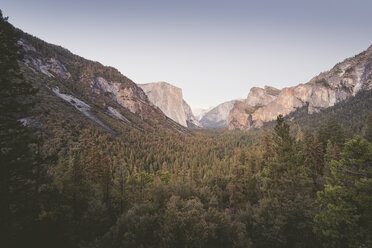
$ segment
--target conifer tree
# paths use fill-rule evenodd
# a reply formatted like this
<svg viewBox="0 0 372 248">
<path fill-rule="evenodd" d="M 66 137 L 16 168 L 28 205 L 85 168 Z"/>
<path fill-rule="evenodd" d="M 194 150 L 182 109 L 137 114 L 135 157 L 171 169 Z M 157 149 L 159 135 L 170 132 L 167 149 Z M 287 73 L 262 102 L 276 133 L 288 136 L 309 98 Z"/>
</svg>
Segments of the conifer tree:
<svg viewBox="0 0 372 248">
<path fill-rule="evenodd" d="M 325 124 L 321 126 L 318 130 L 317 137 L 319 141 L 323 144 L 323 150 L 325 150 L 327 145 L 329 139 L 334 145 L 335 143 L 337 146 L 342 148 L 345 141 L 345 134 L 343 130 L 337 121 L 332 117 L 330 117 Z"/>
<path fill-rule="evenodd" d="M 316 233 L 324 247 L 372 247 L 372 216 L 371 212 L 372 206 L 372 183 L 371 179 L 372 175 L 372 146 L 368 141 L 358 136 L 355 138 L 345 143 L 345 147 L 342 153 L 341 161 L 332 160 L 331 165 L 331 176 L 327 179 L 327 183 L 324 190 L 318 193 L 318 198 L 321 205 L 321 211 L 315 218 L 314 232 Z"/>
<path fill-rule="evenodd" d="M 261 167 L 265 167 L 270 161 L 274 156 L 274 152 L 272 142 L 272 135 L 269 133 L 265 133 L 262 139 L 261 147 L 262 153 L 262 162 Z"/>
<path fill-rule="evenodd" d="M 4 18 L 0 9 L 0 120 L 0 193 L 1 197 L 0 206 L 0 235 L 3 236 L 2 243 L 7 247 L 12 247 L 25 245 L 33 240 L 33 226 L 36 220 L 38 212 L 37 202 L 35 200 L 34 180 L 35 175 L 33 173 L 36 164 L 33 158 L 34 153 L 30 147 L 35 141 L 29 129 L 23 126 L 19 119 L 27 116 L 31 103 L 30 98 L 35 92 L 31 85 L 24 80 L 18 62 L 22 57 L 21 49 L 17 43 L 20 37 L 14 27 L 7 22 L 7 18 Z"/>
<path fill-rule="evenodd" d="M 262 185 L 261 190 L 264 196 L 260 201 L 260 207 L 257 221 L 261 227 L 260 236 L 257 241 L 260 247 L 311 247 L 313 244 L 311 231 L 314 205 L 313 190 L 311 180 L 308 175 L 306 167 L 302 164 L 299 164 L 299 161 L 295 155 L 295 139 L 291 135 L 289 131 L 289 125 L 285 123 L 282 116 L 278 116 L 273 135 L 274 147 L 276 154 L 273 160 L 261 171 Z"/>
<path fill-rule="evenodd" d="M 295 142 L 295 138 L 290 135 L 290 129 L 289 124 L 285 123 L 284 119 L 282 115 L 279 115 L 276 121 L 277 123 L 274 129 L 273 137 L 272 138 L 274 143 L 273 146 L 274 151 L 276 152 L 277 158 L 283 161 L 287 161 L 291 160 L 294 151 L 293 147 Z"/>
<path fill-rule="evenodd" d="M 314 137 L 308 129 L 306 129 L 304 133 L 303 140 L 303 145 L 302 143 L 303 149 L 304 163 L 306 167 L 310 169 L 313 180 L 316 185 L 320 178 L 323 174 L 324 164 L 324 157 L 322 144 L 315 138 Z"/>
</svg>

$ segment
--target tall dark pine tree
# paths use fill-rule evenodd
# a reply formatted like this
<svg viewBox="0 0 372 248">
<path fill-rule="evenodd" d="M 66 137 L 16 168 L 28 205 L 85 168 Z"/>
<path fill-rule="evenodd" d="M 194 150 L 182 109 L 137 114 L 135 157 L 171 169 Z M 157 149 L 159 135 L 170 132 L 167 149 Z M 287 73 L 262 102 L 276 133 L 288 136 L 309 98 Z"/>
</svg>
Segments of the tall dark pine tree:
<svg viewBox="0 0 372 248">
<path fill-rule="evenodd" d="M 277 123 L 274 129 L 273 138 L 274 144 L 273 148 L 277 155 L 277 158 L 281 159 L 284 161 L 289 161 L 293 158 L 295 138 L 290 135 L 290 128 L 288 124 L 284 122 L 284 119 L 282 115 L 277 116 Z"/>
<path fill-rule="evenodd" d="M 0 117 L 0 193 L 1 197 L 0 206 L 0 236 L 3 236 L 1 243 L 7 247 L 22 246 L 21 242 L 28 242 L 32 235 L 30 231 L 33 229 L 32 224 L 35 218 L 35 207 L 34 200 L 35 189 L 31 186 L 33 183 L 33 169 L 35 165 L 32 160 L 32 153 L 29 146 L 33 141 L 29 130 L 23 126 L 18 120 L 26 115 L 30 105 L 28 99 L 35 92 L 30 84 L 26 83 L 20 71 L 18 61 L 22 59 L 22 54 L 17 43 L 19 39 L 17 32 L 13 26 L 7 22 L 7 18 L 3 17 L 1 10 L 0 11 Z"/>
<path fill-rule="evenodd" d="M 262 183 L 261 190 L 263 194 L 258 211 L 257 225 L 259 234 L 255 241 L 259 247 L 314 247 L 312 232 L 313 207 L 315 202 L 315 196 L 313 192 L 312 183 L 308 175 L 308 170 L 301 162 L 296 153 L 296 142 L 293 136 L 291 136 L 289 125 L 285 123 L 282 116 L 278 116 L 276 125 L 273 135 L 273 146 L 276 154 L 261 171 L 261 179 Z"/>
<path fill-rule="evenodd" d="M 324 156 L 322 144 L 315 138 L 314 137 L 308 129 L 306 129 L 304 133 L 303 138 L 302 151 L 304 158 L 303 158 L 305 166 L 310 169 L 311 173 L 311 175 L 315 183 L 317 183 L 322 175 L 323 175 L 324 163 Z M 319 186 L 322 184 L 321 182 Z"/>
<path fill-rule="evenodd" d="M 371 179 L 372 175 L 372 144 L 359 136 L 345 143 L 344 149 L 342 153 L 340 161 L 332 160 L 330 163 L 331 174 L 327 179 L 327 183 L 323 191 L 318 191 L 318 198 L 321 208 L 320 212 L 315 217 L 315 221 L 314 230 L 324 247 L 334 248 L 343 247 L 372 247 L 372 183 Z"/>
<path fill-rule="evenodd" d="M 269 133 L 267 133 L 263 136 L 261 146 L 262 156 L 262 160 L 261 167 L 265 167 L 274 156 L 274 151 L 272 145 L 272 141 L 271 134 Z"/>
</svg>

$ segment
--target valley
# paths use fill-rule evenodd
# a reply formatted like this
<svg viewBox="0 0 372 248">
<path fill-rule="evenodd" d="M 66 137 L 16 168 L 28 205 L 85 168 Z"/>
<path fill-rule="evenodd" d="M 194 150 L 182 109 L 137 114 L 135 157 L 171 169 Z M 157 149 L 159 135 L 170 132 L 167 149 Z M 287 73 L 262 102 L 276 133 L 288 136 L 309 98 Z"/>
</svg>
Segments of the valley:
<svg viewBox="0 0 372 248">
<path fill-rule="evenodd" d="M 121 247 L 368 247 L 372 245 L 371 211 L 372 207 L 372 46 L 359 54 L 347 59 L 303 84 L 280 89 L 269 86 L 252 87 L 246 99 L 234 99 L 204 110 L 194 111 L 184 99 L 183 90 L 167 82 L 134 82 L 116 69 L 74 54 L 62 47 L 48 43 L 13 26 L 0 12 L 0 54 L 1 102 L 0 135 L 1 141 L 0 202 L 0 243 L 6 247 L 74 247 L 78 248 Z"/>
</svg>

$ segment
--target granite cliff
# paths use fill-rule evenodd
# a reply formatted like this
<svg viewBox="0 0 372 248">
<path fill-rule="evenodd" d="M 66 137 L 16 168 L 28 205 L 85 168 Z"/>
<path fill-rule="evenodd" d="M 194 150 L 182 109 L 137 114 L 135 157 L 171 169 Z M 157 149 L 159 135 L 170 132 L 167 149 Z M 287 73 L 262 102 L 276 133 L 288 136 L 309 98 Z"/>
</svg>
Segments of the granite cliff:
<svg viewBox="0 0 372 248">
<path fill-rule="evenodd" d="M 140 84 L 137 86 L 141 87 L 148 97 L 150 101 L 162 111 L 168 117 L 181 125 L 185 127 L 198 127 L 199 123 L 194 116 L 190 107 L 183 99 L 182 89 L 165 82 L 158 82 L 156 83 Z"/>
<path fill-rule="evenodd" d="M 318 112 L 322 109 L 330 107 L 355 95 L 360 91 L 368 90 L 372 89 L 372 45 L 367 50 L 355 56 L 335 65 L 331 70 L 321 73 L 312 79 L 307 83 L 288 88 L 284 88 L 280 91 L 267 87 L 264 89 L 252 88 L 247 98 L 243 101 L 237 101 L 229 114 L 229 120 L 228 127 L 230 130 L 237 129 L 245 130 L 254 127 L 260 127 L 264 123 L 275 119 L 279 114 L 286 115 L 301 107 L 307 106 L 309 114 Z"/>
<path fill-rule="evenodd" d="M 252 115 L 255 111 L 264 106 L 275 100 L 280 94 L 280 90 L 270 86 L 266 86 L 263 88 L 255 87 L 251 88 L 249 93 L 247 99 L 241 100 L 237 100 L 229 113 L 228 118 L 228 127 L 231 131 L 231 129 L 239 129 L 243 130 L 251 127 L 254 123 Z"/>
<path fill-rule="evenodd" d="M 185 100 L 183 100 L 183 106 L 186 118 L 187 127 L 196 128 L 202 127 L 201 126 L 201 125 L 194 115 L 192 110 L 190 106 L 189 106 Z"/>
</svg>

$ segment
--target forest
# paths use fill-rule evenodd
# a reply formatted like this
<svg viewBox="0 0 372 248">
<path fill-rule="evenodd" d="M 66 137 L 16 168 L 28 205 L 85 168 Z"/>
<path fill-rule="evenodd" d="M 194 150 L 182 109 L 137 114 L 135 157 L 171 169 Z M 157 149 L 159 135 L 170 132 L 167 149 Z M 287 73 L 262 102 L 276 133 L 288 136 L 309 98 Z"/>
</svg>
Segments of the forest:
<svg viewBox="0 0 372 248">
<path fill-rule="evenodd" d="M 280 115 L 276 121 L 260 129 L 253 129 L 247 132 L 219 130 L 192 130 L 187 134 L 174 132 L 128 129 L 121 134 L 113 135 L 91 125 L 81 125 L 78 120 L 68 120 L 69 130 L 60 128 L 58 123 L 46 122 L 43 132 L 36 128 L 23 126 L 19 119 L 35 107 L 35 96 L 40 89 L 33 87 L 23 76 L 21 68 L 22 53 L 17 43 L 19 35 L 0 12 L 0 189 L 0 240 L 2 247 L 74 247 L 79 248 L 118 247 L 258 247 L 372 247 L 372 115 L 365 114 L 342 122 L 342 109 L 353 112 L 360 106 L 358 102 L 336 109 L 333 114 L 328 113 L 300 118 L 295 123 Z M 369 92 L 363 99 L 371 100 Z M 299 110 L 296 115 L 303 116 L 303 111 Z"/>
</svg>

